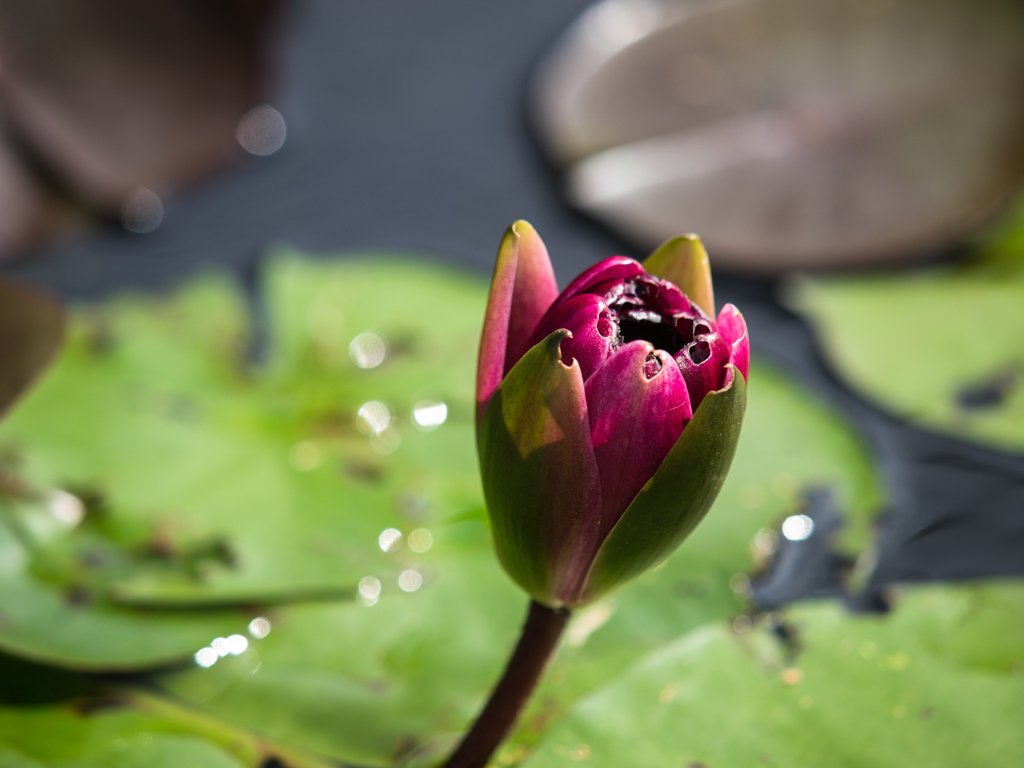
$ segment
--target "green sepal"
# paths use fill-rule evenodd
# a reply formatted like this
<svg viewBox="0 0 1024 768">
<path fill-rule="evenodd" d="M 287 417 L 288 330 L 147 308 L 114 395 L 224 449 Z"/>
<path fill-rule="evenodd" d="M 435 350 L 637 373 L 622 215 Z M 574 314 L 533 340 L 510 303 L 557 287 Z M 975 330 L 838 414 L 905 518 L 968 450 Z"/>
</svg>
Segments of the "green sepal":
<svg viewBox="0 0 1024 768">
<path fill-rule="evenodd" d="M 535 600 L 550 607 L 561 607 L 579 583 L 595 545 L 600 509 L 600 483 L 590 436 L 582 374 L 575 360 L 571 366 L 562 364 L 559 346 L 570 331 L 558 330 L 527 351 L 507 375 L 484 410 L 480 429 L 479 450 L 483 486 L 498 558 L 506 570 Z"/>
<path fill-rule="evenodd" d="M 656 472 L 631 503 L 601 546 L 582 594 L 582 603 L 593 602 L 666 559 L 698 525 L 714 502 L 725 480 L 736 450 L 746 405 L 746 382 L 735 366 L 730 365 L 732 379 L 729 385 L 707 395 L 680 437 Z"/>
<path fill-rule="evenodd" d="M 643 263 L 645 270 L 655 276 L 673 283 L 694 303 L 698 305 L 711 319 L 715 318 L 715 305 L 710 266 L 707 252 L 698 236 L 693 233 L 672 238 L 655 250 Z"/>
</svg>

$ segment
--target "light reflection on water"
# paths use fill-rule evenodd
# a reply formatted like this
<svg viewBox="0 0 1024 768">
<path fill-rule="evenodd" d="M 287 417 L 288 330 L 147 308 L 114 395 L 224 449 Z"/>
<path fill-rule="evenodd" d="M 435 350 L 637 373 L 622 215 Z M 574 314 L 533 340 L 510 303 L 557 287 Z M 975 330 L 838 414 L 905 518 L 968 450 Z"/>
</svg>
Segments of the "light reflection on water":
<svg viewBox="0 0 1024 768">
<path fill-rule="evenodd" d="M 263 617 L 257 617 L 250 622 L 248 628 L 249 633 L 256 639 L 261 639 L 267 636 L 271 630 L 271 624 L 269 620 Z"/>
<path fill-rule="evenodd" d="M 427 551 L 432 547 L 433 541 L 433 537 L 429 530 L 422 527 L 411 532 L 408 537 L 408 546 L 414 552 L 419 553 L 423 553 Z"/>
<path fill-rule="evenodd" d="M 409 569 L 403 572 L 398 579 L 398 584 L 401 589 L 406 592 L 413 592 L 419 589 L 423 583 L 422 575 L 418 571 Z"/>
<path fill-rule="evenodd" d="M 413 409 L 413 420 L 415 425 L 420 429 L 424 431 L 430 431 L 435 429 L 446 421 L 448 413 L 448 409 L 446 404 L 442 402 L 424 401 L 417 402 Z"/>
<path fill-rule="evenodd" d="M 162 221 L 164 214 L 164 209 L 160 197 L 153 191 L 144 187 L 138 187 L 125 196 L 121 209 L 121 218 L 123 226 L 130 231 L 139 234 L 146 234 L 156 229 Z"/>
<path fill-rule="evenodd" d="M 51 515 L 60 522 L 69 527 L 75 527 L 84 519 L 86 510 L 82 501 L 74 495 L 59 489 L 53 489 L 48 496 L 48 505 Z"/>
<path fill-rule="evenodd" d="M 381 590 L 381 584 L 379 580 L 372 576 L 367 576 L 360 580 L 358 587 L 357 599 L 363 606 L 370 607 L 377 603 Z"/>
<path fill-rule="evenodd" d="M 385 403 L 378 401 L 369 401 L 360 406 L 357 412 L 357 428 L 366 435 L 378 435 L 389 427 L 392 421 L 392 413 L 390 407 Z"/>
<path fill-rule="evenodd" d="M 387 353 L 386 344 L 383 338 L 375 333 L 367 331 L 356 336 L 349 345 L 349 353 L 352 360 L 358 367 L 366 369 L 375 368 L 384 362 Z"/>
<path fill-rule="evenodd" d="M 783 523 L 782 528 L 782 533 L 785 538 L 792 541 L 802 541 L 808 539 L 812 534 L 814 527 L 814 523 L 813 519 L 806 515 L 800 514 L 787 517 Z"/>
<path fill-rule="evenodd" d="M 287 126 L 281 114 L 275 109 L 268 105 L 262 105 L 251 110 L 243 116 L 238 125 L 236 132 L 236 139 L 245 150 L 254 155 L 262 156 L 271 155 L 283 146 L 287 133 Z"/>
<path fill-rule="evenodd" d="M 204 668 L 208 668 L 214 665 L 218 659 L 230 655 L 237 656 L 246 651 L 249 645 L 248 640 L 243 636 L 236 633 L 226 638 L 222 637 L 215 638 L 208 647 L 199 650 L 194 656 L 197 665 Z M 261 620 L 268 624 L 267 632 L 269 632 L 269 623 L 264 619 L 257 619 L 250 623 L 250 627 L 257 621 Z"/>
<path fill-rule="evenodd" d="M 386 552 L 393 551 L 399 548 L 401 544 L 402 536 L 401 532 L 394 528 L 388 528 L 381 533 L 378 540 L 380 548 Z"/>
</svg>

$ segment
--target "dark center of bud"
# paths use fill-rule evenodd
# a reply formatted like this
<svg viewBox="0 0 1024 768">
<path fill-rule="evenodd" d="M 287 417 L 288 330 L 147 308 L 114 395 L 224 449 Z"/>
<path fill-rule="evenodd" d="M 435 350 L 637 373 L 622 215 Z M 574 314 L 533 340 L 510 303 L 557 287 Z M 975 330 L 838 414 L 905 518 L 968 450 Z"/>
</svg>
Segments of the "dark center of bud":
<svg viewBox="0 0 1024 768">
<path fill-rule="evenodd" d="M 687 310 L 670 307 L 662 294 L 659 280 L 645 274 L 625 281 L 613 281 L 596 287 L 593 291 L 607 301 L 609 318 L 602 314 L 598 324 L 598 331 L 604 336 L 612 336 L 606 330 L 610 324 L 618 331 L 612 337 L 614 348 L 639 340 L 647 341 L 657 349 L 663 350 L 674 356 L 694 341 L 695 337 L 711 333 L 711 324 L 694 305 Z M 649 359 L 644 371 L 649 377 L 661 369 L 656 357 L 654 364 Z M 710 354 L 710 348 L 704 344 L 707 349 L 691 353 L 702 357 L 699 363 Z"/>
</svg>

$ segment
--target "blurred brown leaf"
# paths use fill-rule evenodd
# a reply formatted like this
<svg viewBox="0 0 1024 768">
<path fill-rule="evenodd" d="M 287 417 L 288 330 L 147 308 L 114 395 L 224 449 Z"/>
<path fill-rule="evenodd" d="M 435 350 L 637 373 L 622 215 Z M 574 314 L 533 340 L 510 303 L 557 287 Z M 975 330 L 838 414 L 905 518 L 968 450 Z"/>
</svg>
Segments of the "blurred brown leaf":
<svg viewBox="0 0 1024 768">
<path fill-rule="evenodd" d="M 60 346 L 64 335 L 65 315 L 59 303 L 48 296 L 11 281 L 0 281 L 0 419 L 24 391 L 46 367 Z"/>
<path fill-rule="evenodd" d="M 0 146 L 0 197 L 25 201 L 0 213 L 0 253 L 30 246 L 68 227 L 68 216 L 60 216 L 60 199 L 99 218 L 117 219 L 127 196 L 142 187 L 164 197 L 200 180 L 231 160 L 241 151 L 234 137 L 241 118 L 263 99 L 267 79 L 269 38 L 278 0 L 206 0 L 197 3 L 178 0 L 0 0 L 0 117 L 4 147 Z"/>
</svg>

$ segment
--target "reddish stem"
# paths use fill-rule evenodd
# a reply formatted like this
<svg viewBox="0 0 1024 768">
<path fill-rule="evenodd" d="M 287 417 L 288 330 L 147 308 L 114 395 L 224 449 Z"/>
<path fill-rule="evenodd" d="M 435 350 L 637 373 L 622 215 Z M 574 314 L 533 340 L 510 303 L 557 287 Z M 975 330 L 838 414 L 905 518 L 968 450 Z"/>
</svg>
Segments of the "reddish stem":
<svg viewBox="0 0 1024 768">
<path fill-rule="evenodd" d="M 484 768 L 494 751 L 510 733 L 541 677 L 556 648 L 560 637 L 570 616 L 568 609 L 554 610 L 531 600 L 529 612 L 518 643 L 501 678 L 480 715 L 443 768 Z"/>
</svg>

